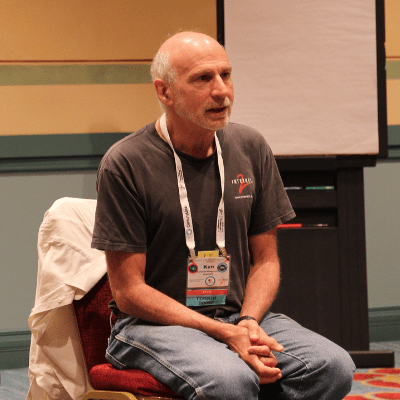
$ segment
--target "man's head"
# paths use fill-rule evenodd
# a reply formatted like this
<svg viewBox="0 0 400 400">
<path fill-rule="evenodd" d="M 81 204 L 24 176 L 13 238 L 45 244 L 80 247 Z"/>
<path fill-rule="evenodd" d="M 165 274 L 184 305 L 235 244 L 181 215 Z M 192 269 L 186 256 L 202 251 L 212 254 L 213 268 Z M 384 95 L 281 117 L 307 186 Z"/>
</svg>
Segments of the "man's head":
<svg viewBox="0 0 400 400">
<path fill-rule="evenodd" d="M 181 32 L 171 37 L 163 43 L 153 62 L 151 70 L 153 79 L 159 100 L 169 119 L 196 125 L 209 130 L 217 130 L 227 125 L 234 97 L 230 63 L 223 47 L 215 40 L 207 35 L 195 32 Z"/>
</svg>

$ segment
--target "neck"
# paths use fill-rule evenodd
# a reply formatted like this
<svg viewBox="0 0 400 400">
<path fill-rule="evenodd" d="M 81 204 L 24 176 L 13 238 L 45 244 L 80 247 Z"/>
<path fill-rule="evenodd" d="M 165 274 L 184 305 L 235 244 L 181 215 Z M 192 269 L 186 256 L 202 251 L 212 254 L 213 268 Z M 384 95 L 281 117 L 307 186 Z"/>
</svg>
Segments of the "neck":
<svg viewBox="0 0 400 400">
<path fill-rule="evenodd" d="M 215 149 L 215 131 L 207 130 L 200 127 L 197 129 L 190 128 L 182 125 L 176 126 L 167 119 L 167 128 L 172 143 L 175 149 L 191 156 L 198 158 L 205 158 L 211 155 Z M 162 133 L 159 120 L 156 120 L 156 129 L 161 138 L 166 141 L 165 137 Z"/>
</svg>

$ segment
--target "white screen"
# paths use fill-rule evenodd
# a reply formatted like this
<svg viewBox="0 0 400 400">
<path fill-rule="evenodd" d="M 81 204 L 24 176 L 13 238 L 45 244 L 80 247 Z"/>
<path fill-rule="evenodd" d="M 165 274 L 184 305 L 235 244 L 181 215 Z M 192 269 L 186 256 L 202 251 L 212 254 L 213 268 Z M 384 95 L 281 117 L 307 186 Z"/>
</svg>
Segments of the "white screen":
<svg viewBox="0 0 400 400">
<path fill-rule="evenodd" d="M 286 0 L 272 1 L 250 0 L 226 0 L 225 5 L 225 45 L 233 70 L 233 78 L 235 89 L 235 99 L 231 120 L 254 127 L 261 132 L 277 156 L 359 154 L 377 154 L 379 150 L 377 103 L 377 82 L 375 4 L 374 0 Z"/>
</svg>

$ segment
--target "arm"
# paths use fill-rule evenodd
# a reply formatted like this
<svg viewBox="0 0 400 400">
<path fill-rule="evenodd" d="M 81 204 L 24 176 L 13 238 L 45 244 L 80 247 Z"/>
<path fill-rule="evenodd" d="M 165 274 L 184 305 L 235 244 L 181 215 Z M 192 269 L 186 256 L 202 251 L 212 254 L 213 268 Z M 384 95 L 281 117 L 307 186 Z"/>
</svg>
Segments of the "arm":
<svg viewBox="0 0 400 400">
<path fill-rule="evenodd" d="M 151 287 L 145 283 L 146 253 L 134 253 L 115 251 L 106 251 L 106 255 L 109 279 L 113 295 L 119 309 L 126 313 L 144 320 L 148 320 L 163 325 L 180 325 L 204 331 L 211 331 L 213 335 L 218 335 L 219 322 L 195 312 L 157 290 Z"/>
<path fill-rule="evenodd" d="M 257 354 L 266 366 L 276 367 L 276 360 L 272 352 L 265 353 L 263 348 L 259 347 L 267 345 L 270 349 L 278 352 L 283 351 L 283 347 L 274 339 L 270 337 L 259 327 L 258 323 L 268 310 L 272 303 L 276 295 L 279 286 L 280 276 L 280 265 L 277 251 L 276 228 L 264 233 L 252 236 L 249 239 L 250 250 L 252 254 L 253 264 L 248 277 L 243 305 L 241 312 L 241 316 L 247 315 L 254 317 L 257 321 L 249 320 L 243 320 L 238 324 L 248 329 L 250 340 L 255 345 L 249 348 L 250 354 Z M 280 373 L 273 375 L 272 370 L 270 376 L 266 378 L 260 377 L 261 383 L 270 383 L 282 377 Z"/>
<path fill-rule="evenodd" d="M 273 229 L 264 233 L 252 236 L 249 239 L 250 250 L 252 255 L 253 261 L 247 281 L 245 295 L 241 315 L 249 315 L 253 317 L 258 321 L 263 317 L 271 305 L 276 295 L 279 286 L 280 276 L 280 267 L 277 249 L 277 230 Z"/>
<path fill-rule="evenodd" d="M 259 354 L 250 354 L 248 350 L 251 345 L 248 328 L 219 322 L 194 311 L 146 284 L 145 279 L 146 253 L 133 253 L 110 251 L 106 251 L 106 255 L 109 279 L 113 295 L 118 307 L 121 311 L 145 320 L 149 320 L 162 325 L 179 325 L 199 330 L 227 344 L 232 350 L 237 352 L 244 361 L 260 376 L 270 375 L 273 371 L 281 373 L 279 369 L 266 366 L 258 357 L 262 353 L 266 355 L 270 352 L 268 346 L 259 346 Z"/>
</svg>

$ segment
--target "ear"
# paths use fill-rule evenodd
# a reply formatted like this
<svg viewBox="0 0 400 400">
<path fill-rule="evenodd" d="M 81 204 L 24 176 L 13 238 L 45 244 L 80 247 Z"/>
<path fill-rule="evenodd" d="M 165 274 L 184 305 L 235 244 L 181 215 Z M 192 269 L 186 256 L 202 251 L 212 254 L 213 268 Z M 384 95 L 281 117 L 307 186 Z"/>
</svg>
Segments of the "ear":
<svg viewBox="0 0 400 400">
<path fill-rule="evenodd" d="M 160 102 L 168 106 L 170 106 L 173 102 L 171 98 L 170 87 L 164 80 L 160 79 L 156 79 L 154 82 L 155 87 L 158 98 Z"/>
</svg>

